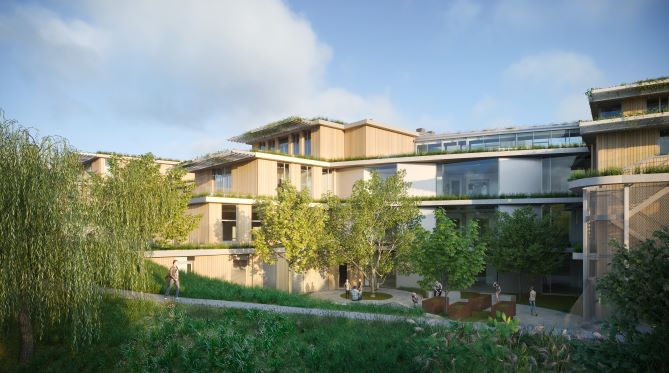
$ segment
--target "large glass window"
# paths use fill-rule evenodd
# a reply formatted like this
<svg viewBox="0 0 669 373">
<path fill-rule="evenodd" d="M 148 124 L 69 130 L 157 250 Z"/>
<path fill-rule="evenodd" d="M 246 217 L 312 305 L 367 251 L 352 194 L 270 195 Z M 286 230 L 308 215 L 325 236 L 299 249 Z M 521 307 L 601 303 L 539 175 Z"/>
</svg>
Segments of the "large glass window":
<svg viewBox="0 0 669 373">
<path fill-rule="evenodd" d="M 488 150 L 495 150 L 499 148 L 500 146 L 500 137 L 498 136 L 485 136 L 484 139 L 485 148 Z"/>
<path fill-rule="evenodd" d="M 518 133 L 517 136 L 517 147 L 528 148 L 532 148 L 533 144 L 533 133 L 531 132 L 525 132 L 523 133 Z"/>
<path fill-rule="evenodd" d="M 473 139 L 469 139 L 469 149 L 473 151 L 477 150 L 484 149 L 484 142 L 483 138 L 471 138 Z"/>
<path fill-rule="evenodd" d="M 288 137 L 281 137 L 283 138 L 279 138 L 279 152 L 286 153 L 286 154 L 289 153 L 289 144 Z"/>
<path fill-rule="evenodd" d="M 564 156 L 562 157 L 558 157 L 544 158 L 542 162 L 542 191 L 545 193 L 569 192 L 568 183 L 568 179 L 571 173 L 573 164 L 577 156 Z"/>
<path fill-rule="evenodd" d="M 599 114 L 598 119 L 604 119 L 617 117 L 621 116 L 622 112 L 620 103 L 616 103 L 618 104 L 611 104 L 601 107 L 600 110 Z"/>
<path fill-rule="evenodd" d="M 658 142 L 659 147 L 660 155 L 669 155 L 669 130 L 661 130 L 660 132 L 660 136 Z"/>
<path fill-rule="evenodd" d="M 276 141 L 273 139 L 267 141 L 268 145 L 268 150 L 271 151 L 275 151 L 276 149 Z"/>
<path fill-rule="evenodd" d="M 266 143 L 263 141 L 258 143 L 258 149 L 261 150 L 265 150 L 266 148 Z"/>
<path fill-rule="evenodd" d="M 503 148 L 512 148 L 516 146 L 516 135 L 514 134 L 502 134 L 504 135 L 500 135 L 500 147 Z"/>
<path fill-rule="evenodd" d="M 311 155 L 311 131 L 305 131 L 304 134 L 304 155 L 309 156 Z"/>
<path fill-rule="evenodd" d="M 442 186 L 441 194 L 448 195 L 498 195 L 499 172 L 498 159 L 489 159 L 487 160 L 481 160 L 441 164 L 438 173 L 441 174 Z"/>
<path fill-rule="evenodd" d="M 214 181 L 214 192 L 230 192 L 232 188 L 232 178 L 231 171 L 230 167 L 223 167 L 225 168 L 220 168 L 212 170 L 212 177 Z"/>
<path fill-rule="evenodd" d="M 664 112 L 668 110 L 669 98 L 665 97 L 656 97 L 647 99 L 646 108 L 647 112 L 651 113 Z"/>
<path fill-rule="evenodd" d="M 428 148 L 429 147 L 425 144 L 418 144 L 416 148 L 417 153 L 426 153 Z"/>
<path fill-rule="evenodd" d="M 307 189 L 312 190 L 312 167 L 310 166 L 301 166 L 301 190 L 303 190 Z"/>
<path fill-rule="evenodd" d="M 322 180 L 321 182 L 323 194 L 330 192 L 334 193 L 334 174 L 332 169 L 327 168 L 323 168 L 322 171 Z"/>
<path fill-rule="evenodd" d="M 279 186 L 286 182 L 290 180 L 289 171 L 289 164 L 287 163 L 279 163 L 281 162 L 277 163 L 277 186 Z"/>
<path fill-rule="evenodd" d="M 434 143 L 432 144 L 428 144 L 427 147 L 427 151 L 430 152 L 438 152 L 443 150 L 442 145 L 441 143 Z"/>
<path fill-rule="evenodd" d="M 569 131 L 567 130 L 553 130 L 551 132 L 550 145 L 553 146 L 564 146 L 568 144 L 569 142 Z"/>
<path fill-rule="evenodd" d="M 549 143 L 550 133 L 550 131 L 544 131 L 542 132 L 534 132 L 533 147 L 548 147 Z"/>
<path fill-rule="evenodd" d="M 391 164 L 387 165 L 383 165 L 379 166 L 368 167 L 365 169 L 369 172 L 376 171 L 382 179 L 386 179 L 391 176 L 395 175 L 397 171 L 397 165 L 395 164 Z"/>
<path fill-rule="evenodd" d="M 569 132 L 570 138 L 569 140 L 570 144 L 576 144 L 580 145 L 583 143 L 582 138 L 580 134 L 580 130 L 578 129 L 570 129 Z"/>
<path fill-rule="evenodd" d="M 223 236 L 223 241 L 232 241 L 236 240 L 236 205 L 222 205 L 222 214 Z"/>
<path fill-rule="evenodd" d="M 443 145 L 445 150 L 449 152 L 457 151 L 460 150 L 459 146 L 457 142 L 458 141 L 452 141 L 448 142 L 444 142 Z"/>
<path fill-rule="evenodd" d="M 293 155 L 299 155 L 300 153 L 300 147 L 299 134 L 294 134 L 292 135 L 293 149 Z"/>
</svg>

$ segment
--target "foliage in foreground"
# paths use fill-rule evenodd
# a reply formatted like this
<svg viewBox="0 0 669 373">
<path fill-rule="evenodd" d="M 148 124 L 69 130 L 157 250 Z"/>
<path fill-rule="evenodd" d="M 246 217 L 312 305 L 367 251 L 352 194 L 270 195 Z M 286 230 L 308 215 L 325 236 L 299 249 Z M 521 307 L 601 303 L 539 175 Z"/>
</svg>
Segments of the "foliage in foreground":
<svg viewBox="0 0 669 373">
<path fill-rule="evenodd" d="M 453 220 L 448 217 L 442 209 L 435 209 L 435 226 L 431 232 L 420 229 L 421 233 L 412 254 L 412 270 L 423 277 L 418 283 L 424 288 L 430 288 L 434 281 L 438 280 L 443 282 L 445 289 L 457 290 L 467 288 L 475 282 L 476 277 L 485 267 L 485 258 L 486 244 L 480 239 L 478 224 L 474 222 L 469 223 L 463 230 L 459 229 Z"/>
<path fill-rule="evenodd" d="M 29 365 L 17 366 L 15 360 L 16 348 L 7 342 L 9 338 L 0 338 L 0 370 L 28 372 L 84 372 L 117 371 L 122 372 L 179 371 L 385 371 L 389 372 L 452 371 L 476 372 L 539 371 L 630 371 L 634 372 L 663 371 L 662 359 L 657 350 L 646 351 L 655 364 L 639 357 L 639 351 L 622 343 L 569 340 L 564 336 L 547 333 L 532 334 L 518 329 L 514 322 L 493 322 L 490 329 L 476 330 L 469 324 L 453 324 L 448 327 L 436 327 L 405 322 L 375 322 L 235 310 L 153 303 L 109 298 L 104 304 L 101 315 L 101 340 L 74 351 L 60 339 L 63 330 L 55 330 L 49 334 L 54 337 L 39 343 L 35 358 Z"/>
<path fill-rule="evenodd" d="M 191 298 L 239 301 L 266 304 L 272 304 L 305 308 L 317 308 L 333 310 L 343 310 L 373 313 L 407 315 L 422 315 L 422 310 L 415 308 L 407 308 L 400 306 L 393 306 L 355 303 L 339 304 L 315 298 L 308 295 L 291 294 L 284 291 L 274 289 L 257 287 L 248 287 L 191 273 L 180 273 L 180 296 Z M 147 265 L 151 275 L 150 292 L 161 294 L 165 292 L 165 276 L 167 269 L 149 261 Z"/>
</svg>

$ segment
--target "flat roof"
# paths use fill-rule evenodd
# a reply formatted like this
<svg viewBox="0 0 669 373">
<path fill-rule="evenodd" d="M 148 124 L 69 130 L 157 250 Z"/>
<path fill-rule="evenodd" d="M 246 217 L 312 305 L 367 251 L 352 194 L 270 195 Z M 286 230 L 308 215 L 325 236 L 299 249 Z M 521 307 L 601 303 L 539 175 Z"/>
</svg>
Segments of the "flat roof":
<svg viewBox="0 0 669 373">
<path fill-rule="evenodd" d="M 574 129 L 579 129 L 579 124 L 578 120 L 573 122 L 570 122 L 551 124 L 524 126 L 517 126 L 501 128 L 477 130 L 471 131 L 452 132 L 442 133 L 430 133 L 419 136 L 415 139 L 416 143 L 423 142 L 457 138 L 464 138 L 514 133 L 555 130 Z"/>
</svg>

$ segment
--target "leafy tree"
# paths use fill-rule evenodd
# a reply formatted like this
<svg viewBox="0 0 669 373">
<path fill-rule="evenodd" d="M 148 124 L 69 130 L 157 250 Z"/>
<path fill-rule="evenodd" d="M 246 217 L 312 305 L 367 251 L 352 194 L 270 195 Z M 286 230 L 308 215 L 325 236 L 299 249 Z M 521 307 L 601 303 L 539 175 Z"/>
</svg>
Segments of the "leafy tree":
<svg viewBox="0 0 669 373">
<path fill-rule="evenodd" d="M 326 220 L 326 215 L 323 208 L 317 205 L 312 205 L 308 190 L 297 192 L 294 186 L 287 182 L 281 184 L 277 189 L 277 199 L 261 199 L 258 204 L 258 210 L 262 223 L 262 227 L 254 232 L 255 246 L 257 255 L 267 263 L 274 263 L 278 257 L 283 257 L 287 262 L 290 268 L 298 272 L 304 272 L 313 268 L 326 268 L 327 255 L 323 250 L 326 240 L 325 228 Z M 279 247 L 285 248 L 285 253 L 280 253 L 275 250 Z"/>
<path fill-rule="evenodd" d="M 35 338 L 39 339 L 50 325 L 61 324 L 66 326 L 73 345 L 92 340 L 97 333 L 98 313 L 102 296 L 101 286 L 143 288 L 144 251 L 150 239 L 162 231 L 174 216 L 177 204 L 168 192 L 171 179 L 157 176 L 148 165 L 153 160 L 150 156 L 128 162 L 124 167 L 113 166 L 110 177 L 86 176 L 77 153 L 62 139 L 50 137 L 38 138 L 28 130 L 0 117 L 0 228 L 0 281 L 0 322 L 18 322 L 21 340 L 20 361 L 25 362 L 31 359 Z"/>
<path fill-rule="evenodd" d="M 558 228 L 553 222 L 557 219 L 549 212 L 544 214 L 543 218 L 539 218 L 530 206 L 515 210 L 512 214 L 504 213 L 498 213 L 488 252 L 488 259 L 499 272 L 508 272 L 517 274 L 520 294 L 520 277 L 524 273 L 534 276 L 549 275 L 563 264 L 566 257 L 562 250 L 569 242 L 563 230 Z"/>
<path fill-rule="evenodd" d="M 351 197 L 345 201 L 333 196 L 326 198 L 329 213 L 328 228 L 330 235 L 328 252 L 332 262 L 351 264 L 371 280 L 371 289 L 373 294 L 393 270 L 408 271 L 410 264 L 410 253 L 417 235 L 416 228 L 419 224 L 421 216 L 417 206 L 417 202 L 408 196 L 408 183 L 404 183 L 404 170 L 384 180 L 376 172 L 372 172 L 371 180 L 358 180 L 354 185 Z"/>
<path fill-rule="evenodd" d="M 423 277 L 418 283 L 424 288 L 429 288 L 436 280 L 443 281 L 445 289 L 462 289 L 471 286 L 474 282 L 478 273 L 485 268 L 485 257 L 486 245 L 479 235 L 479 230 L 477 222 L 471 222 L 461 231 L 442 209 L 435 209 L 435 216 L 436 224 L 432 231 L 423 233 L 417 243 L 416 248 L 412 254 L 413 270 Z"/>
<path fill-rule="evenodd" d="M 657 328 L 661 328 L 665 333 L 669 332 L 669 230 L 665 228 L 654 232 L 653 239 L 648 239 L 635 248 L 629 249 L 617 242 L 611 242 L 617 250 L 612 260 L 611 270 L 599 279 L 597 286 L 604 299 L 611 301 L 615 306 L 615 310 L 619 317 L 620 321 L 627 322 L 633 329 L 641 320 Z"/>
</svg>

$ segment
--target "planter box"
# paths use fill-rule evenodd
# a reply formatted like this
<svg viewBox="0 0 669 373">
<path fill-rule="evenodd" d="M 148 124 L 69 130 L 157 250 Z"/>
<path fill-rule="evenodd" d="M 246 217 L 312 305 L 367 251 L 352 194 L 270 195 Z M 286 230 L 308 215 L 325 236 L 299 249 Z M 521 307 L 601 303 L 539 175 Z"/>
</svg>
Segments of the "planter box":
<svg viewBox="0 0 669 373">
<path fill-rule="evenodd" d="M 516 302 L 512 301 L 501 301 L 491 306 L 491 315 L 493 318 L 496 317 L 497 311 L 503 313 L 507 316 L 511 317 L 515 317 L 516 313 Z"/>
<path fill-rule="evenodd" d="M 442 314 L 446 309 L 448 305 L 448 297 L 433 297 L 431 298 L 427 298 L 422 301 L 422 307 L 425 312 L 435 314 Z"/>
<path fill-rule="evenodd" d="M 472 310 L 470 303 L 466 302 L 456 302 L 448 306 L 448 318 L 455 320 L 462 320 L 467 318 L 471 316 Z"/>
<path fill-rule="evenodd" d="M 482 311 L 490 307 L 492 303 L 492 296 L 489 294 L 481 294 L 467 299 L 472 311 Z"/>
</svg>

